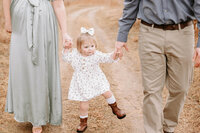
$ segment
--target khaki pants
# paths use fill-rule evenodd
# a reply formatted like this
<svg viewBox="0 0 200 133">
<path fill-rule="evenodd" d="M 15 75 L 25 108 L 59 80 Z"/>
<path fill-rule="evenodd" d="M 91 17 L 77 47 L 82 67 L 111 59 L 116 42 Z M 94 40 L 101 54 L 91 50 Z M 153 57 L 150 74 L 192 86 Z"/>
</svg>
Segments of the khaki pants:
<svg viewBox="0 0 200 133">
<path fill-rule="evenodd" d="M 178 119 L 183 107 L 190 84 L 192 80 L 193 67 L 192 56 L 193 58 L 194 40 L 194 32 L 193 25 L 185 27 L 184 29 L 174 30 L 164 30 L 156 28 L 151 27 L 141 24 L 140 28 L 139 43 L 139 51 L 141 63 L 144 92 L 143 108 L 145 133 L 162 133 L 164 130 L 169 132 L 173 132 L 178 123 Z M 166 104 L 163 111 L 162 100 L 162 92 L 165 85 L 169 91 L 169 96 Z"/>
</svg>

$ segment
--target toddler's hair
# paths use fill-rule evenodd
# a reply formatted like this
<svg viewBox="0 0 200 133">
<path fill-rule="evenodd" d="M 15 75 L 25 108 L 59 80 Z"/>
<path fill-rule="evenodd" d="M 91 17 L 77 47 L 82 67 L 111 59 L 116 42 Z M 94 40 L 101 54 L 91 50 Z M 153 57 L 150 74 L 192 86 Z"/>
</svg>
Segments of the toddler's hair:
<svg viewBox="0 0 200 133">
<path fill-rule="evenodd" d="M 91 34 L 85 33 L 81 33 L 79 37 L 77 39 L 77 48 L 80 53 L 81 49 L 81 45 L 84 43 L 94 43 L 96 48 L 97 48 L 97 45 L 95 37 L 90 35 Z"/>
</svg>

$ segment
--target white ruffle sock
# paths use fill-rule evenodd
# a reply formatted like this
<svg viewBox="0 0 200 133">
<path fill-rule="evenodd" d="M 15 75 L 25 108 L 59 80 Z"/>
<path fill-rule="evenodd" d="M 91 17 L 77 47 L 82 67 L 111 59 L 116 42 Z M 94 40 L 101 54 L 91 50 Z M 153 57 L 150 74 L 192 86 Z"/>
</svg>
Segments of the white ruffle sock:
<svg viewBox="0 0 200 133">
<path fill-rule="evenodd" d="M 116 102 L 116 100 L 113 94 L 111 97 L 106 99 L 108 104 L 112 104 Z"/>
<path fill-rule="evenodd" d="M 80 116 L 81 119 L 88 118 L 88 115 L 84 116 Z"/>
</svg>

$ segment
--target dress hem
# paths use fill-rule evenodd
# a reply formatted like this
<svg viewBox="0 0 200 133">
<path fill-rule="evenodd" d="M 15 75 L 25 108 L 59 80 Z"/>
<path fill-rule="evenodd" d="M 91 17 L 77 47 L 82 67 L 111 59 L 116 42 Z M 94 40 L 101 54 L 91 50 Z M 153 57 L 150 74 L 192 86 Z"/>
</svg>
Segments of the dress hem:
<svg viewBox="0 0 200 133">
<path fill-rule="evenodd" d="M 54 123 L 47 121 L 48 122 L 43 122 L 40 124 L 32 124 L 34 123 L 28 120 L 21 120 L 17 119 L 14 115 L 15 122 L 16 121 L 20 123 L 30 122 L 33 126 L 40 126 L 50 124 L 50 125 L 59 126 L 63 123 L 62 122 L 58 123 Z M 6 111 L 4 111 L 10 114 L 14 114 L 15 116 L 14 112 L 10 111 L 12 112 Z"/>
<path fill-rule="evenodd" d="M 79 101 L 88 101 L 94 98 L 99 96 L 108 91 L 110 91 L 110 89 L 106 90 L 99 94 L 94 96 L 93 97 L 86 100 L 78 99 L 74 99 L 76 98 L 72 99 L 74 98 L 68 98 L 68 100 Z"/>
</svg>

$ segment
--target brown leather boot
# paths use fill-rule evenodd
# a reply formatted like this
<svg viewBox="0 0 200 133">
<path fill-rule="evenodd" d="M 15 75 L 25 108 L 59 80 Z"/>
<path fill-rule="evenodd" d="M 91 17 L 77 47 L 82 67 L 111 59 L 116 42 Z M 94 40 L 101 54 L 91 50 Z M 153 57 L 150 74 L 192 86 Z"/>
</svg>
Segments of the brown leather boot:
<svg viewBox="0 0 200 133">
<path fill-rule="evenodd" d="M 82 133 L 86 130 L 87 126 L 87 118 L 82 118 L 84 119 L 80 118 L 80 123 L 77 129 L 77 131 L 78 133 Z"/>
<path fill-rule="evenodd" d="M 116 115 L 118 119 L 123 119 L 125 116 L 126 118 L 126 116 L 125 112 L 120 109 L 117 107 L 117 103 L 116 102 L 112 104 L 108 104 L 112 109 L 113 114 L 115 114 Z"/>
<path fill-rule="evenodd" d="M 163 130 L 164 132 L 165 133 L 175 133 L 173 132 L 168 132 Z"/>
</svg>

